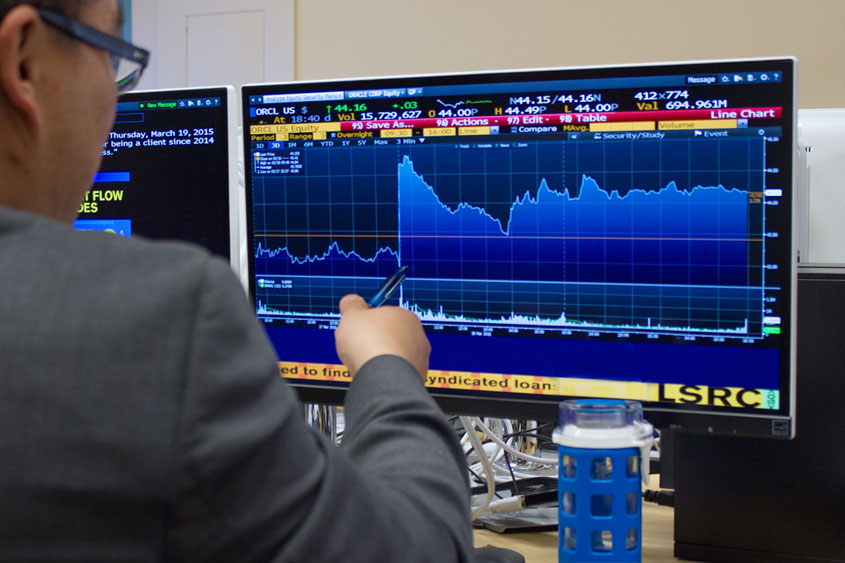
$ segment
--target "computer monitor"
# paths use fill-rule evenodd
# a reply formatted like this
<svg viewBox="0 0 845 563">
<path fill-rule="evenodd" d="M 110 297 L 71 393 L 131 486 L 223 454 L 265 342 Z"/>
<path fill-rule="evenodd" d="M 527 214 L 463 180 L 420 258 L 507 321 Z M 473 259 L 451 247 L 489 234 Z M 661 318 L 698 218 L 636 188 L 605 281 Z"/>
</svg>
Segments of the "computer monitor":
<svg viewBox="0 0 845 563">
<path fill-rule="evenodd" d="M 569 397 L 608 397 L 640 400 L 654 425 L 705 432 L 790 438 L 794 431 L 794 332 L 795 242 L 793 237 L 796 63 L 792 58 L 398 77 L 246 86 L 242 90 L 251 293 L 258 314 L 279 355 L 281 372 L 310 402 L 337 402 L 349 378 L 335 354 L 332 333 L 341 296 L 352 291 L 367 297 L 400 265 L 408 267 L 408 277 L 394 301 L 419 315 L 433 347 L 427 386 L 446 411 L 532 419 L 556 419 L 558 402 Z"/>
<path fill-rule="evenodd" d="M 82 230 L 105 230 L 126 236 L 140 235 L 154 239 L 174 239 L 195 243 L 228 260 L 236 271 L 238 267 L 238 244 L 237 119 L 236 99 L 232 87 L 131 92 L 120 96 L 114 125 L 104 146 L 101 168 L 80 207 L 75 227 Z"/>
</svg>

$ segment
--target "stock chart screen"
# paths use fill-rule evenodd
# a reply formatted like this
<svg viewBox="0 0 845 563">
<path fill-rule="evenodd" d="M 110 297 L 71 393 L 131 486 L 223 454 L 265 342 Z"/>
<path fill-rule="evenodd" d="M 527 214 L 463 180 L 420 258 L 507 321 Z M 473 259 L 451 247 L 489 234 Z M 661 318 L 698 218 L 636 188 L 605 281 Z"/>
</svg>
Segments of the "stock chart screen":
<svg viewBox="0 0 845 563">
<path fill-rule="evenodd" d="M 369 297 L 383 279 L 404 265 L 409 275 L 392 301 L 420 317 L 433 347 L 427 386 L 439 395 L 554 402 L 569 396 L 629 398 L 668 408 L 787 415 L 791 407 L 792 181 L 794 110 L 793 60 L 756 61 L 431 76 L 252 86 L 243 90 L 252 291 L 257 313 L 279 353 L 281 374 L 303 383 L 334 386 L 349 379 L 334 353 L 331 331 L 338 321 L 337 303 L 347 292 Z"/>
</svg>

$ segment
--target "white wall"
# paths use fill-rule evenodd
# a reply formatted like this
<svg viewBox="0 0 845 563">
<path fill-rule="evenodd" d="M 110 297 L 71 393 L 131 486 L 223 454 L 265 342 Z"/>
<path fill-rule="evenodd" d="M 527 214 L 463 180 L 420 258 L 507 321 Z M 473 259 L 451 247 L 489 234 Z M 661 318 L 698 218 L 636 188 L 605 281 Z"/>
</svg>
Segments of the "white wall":
<svg viewBox="0 0 845 563">
<path fill-rule="evenodd" d="M 247 82 L 284 81 L 294 79 L 294 0 L 132 0 L 133 42 L 152 50 L 151 63 L 138 88 L 144 89 L 226 84 L 240 85 Z"/>
</svg>

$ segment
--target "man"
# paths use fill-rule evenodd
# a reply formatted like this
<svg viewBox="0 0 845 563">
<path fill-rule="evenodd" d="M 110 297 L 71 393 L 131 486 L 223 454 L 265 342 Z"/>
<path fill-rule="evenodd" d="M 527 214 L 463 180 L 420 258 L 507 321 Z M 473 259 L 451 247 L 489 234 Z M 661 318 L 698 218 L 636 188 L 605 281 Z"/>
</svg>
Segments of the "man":
<svg viewBox="0 0 845 563">
<path fill-rule="evenodd" d="M 430 348 L 418 320 L 402 308 L 369 309 L 359 296 L 347 296 L 340 304 L 342 318 L 336 333 L 337 353 L 355 377 L 347 396 L 344 447 L 338 448 L 306 427 L 294 394 L 278 375 L 274 354 L 248 307 L 241 288 L 225 264 L 192 247 L 74 231 L 70 225 L 98 167 L 101 148 L 113 120 L 116 97 L 115 74 L 108 38 L 96 39 L 96 30 L 114 35 L 120 23 L 116 0 L 59 0 L 35 2 L 0 1 L 0 561 L 139 561 L 172 560 L 211 561 L 360 562 L 467 561 L 471 543 L 463 457 L 449 426 L 422 386 Z M 83 34 L 55 13 L 94 28 Z"/>
</svg>

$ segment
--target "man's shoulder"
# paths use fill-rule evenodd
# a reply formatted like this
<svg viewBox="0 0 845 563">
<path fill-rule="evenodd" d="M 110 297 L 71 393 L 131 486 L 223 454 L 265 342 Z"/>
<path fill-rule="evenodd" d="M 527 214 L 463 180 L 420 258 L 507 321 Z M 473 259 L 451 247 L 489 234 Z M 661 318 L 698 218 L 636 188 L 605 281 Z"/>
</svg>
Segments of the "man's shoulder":
<svg viewBox="0 0 845 563">
<path fill-rule="evenodd" d="M 24 269 L 28 268 L 49 270 L 55 275 L 71 278 L 82 284 L 86 278 L 93 283 L 113 284 L 120 283 L 152 285 L 177 283 L 181 278 L 181 285 L 190 285 L 191 280 L 211 273 L 224 272 L 228 274 L 225 262 L 215 258 L 205 249 L 189 243 L 153 241 L 138 237 L 129 238 L 107 232 L 78 231 L 67 225 L 39 216 L 0 208 L 0 234 L 7 252 L 15 253 L 14 262 Z"/>
</svg>

